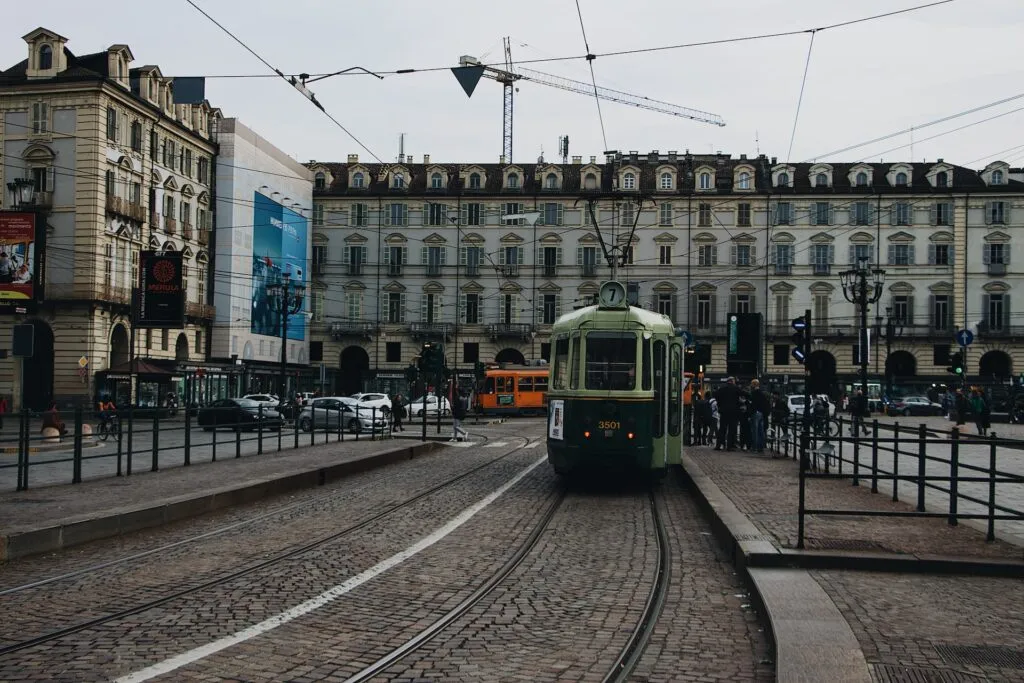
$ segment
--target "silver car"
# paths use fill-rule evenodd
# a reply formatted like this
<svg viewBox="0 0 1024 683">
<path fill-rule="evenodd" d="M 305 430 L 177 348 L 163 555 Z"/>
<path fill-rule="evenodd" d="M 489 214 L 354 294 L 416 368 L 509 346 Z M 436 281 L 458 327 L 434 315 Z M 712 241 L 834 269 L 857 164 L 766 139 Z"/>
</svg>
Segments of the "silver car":
<svg viewBox="0 0 1024 683">
<path fill-rule="evenodd" d="M 300 412 L 297 421 L 299 429 L 308 432 L 314 429 L 336 430 L 340 427 L 352 433 L 384 431 L 387 426 L 387 417 L 380 411 L 360 407 L 357 401 L 348 397 L 324 397 L 311 400 Z"/>
</svg>

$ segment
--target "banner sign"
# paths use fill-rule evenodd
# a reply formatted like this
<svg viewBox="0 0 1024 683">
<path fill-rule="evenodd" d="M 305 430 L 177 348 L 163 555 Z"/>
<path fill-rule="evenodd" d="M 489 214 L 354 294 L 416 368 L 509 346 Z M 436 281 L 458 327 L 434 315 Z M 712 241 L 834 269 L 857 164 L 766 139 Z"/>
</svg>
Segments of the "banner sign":
<svg viewBox="0 0 1024 683">
<path fill-rule="evenodd" d="M 135 324 L 137 328 L 183 328 L 185 316 L 185 294 L 183 286 L 183 256 L 181 252 L 165 251 L 142 251 L 140 255 L 140 282 Z"/>
<path fill-rule="evenodd" d="M 11 313 L 33 313 L 43 297 L 43 287 L 45 224 L 35 212 L 2 211 L 0 215 L 0 312 Z"/>
</svg>

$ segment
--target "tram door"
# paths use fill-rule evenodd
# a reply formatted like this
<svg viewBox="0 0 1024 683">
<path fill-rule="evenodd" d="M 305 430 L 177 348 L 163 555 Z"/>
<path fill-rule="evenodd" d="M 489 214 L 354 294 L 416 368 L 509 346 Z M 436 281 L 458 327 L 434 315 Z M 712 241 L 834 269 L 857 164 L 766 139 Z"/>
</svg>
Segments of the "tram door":
<svg viewBox="0 0 1024 683">
<path fill-rule="evenodd" d="M 667 452 L 665 464 L 681 464 L 682 402 L 682 378 L 683 352 L 682 345 L 677 341 L 673 341 L 670 346 L 668 388 L 669 386 L 667 432 L 666 438 Z"/>
<path fill-rule="evenodd" d="M 666 436 L 667 429 L 668 409 L 667 376 L 668 346 L 665 341 L 658 339 L 653 343 L 654 408 L 652 419 L 652 442 L 655 447 L 651 466 L 663 465 L 667 459 L 668 447 Z"/>
</svg>

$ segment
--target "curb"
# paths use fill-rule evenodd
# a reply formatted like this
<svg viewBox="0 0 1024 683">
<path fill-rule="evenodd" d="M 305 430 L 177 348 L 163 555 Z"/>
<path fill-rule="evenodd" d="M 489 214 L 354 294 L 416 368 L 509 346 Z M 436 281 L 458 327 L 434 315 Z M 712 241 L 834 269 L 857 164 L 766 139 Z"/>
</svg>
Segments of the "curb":
<svg viewBox="0 0 1024 683">
<path fill-rule="evenodd" d="M 102 539 L 114 537 L 195 517 L 228 507 L 255 502 L 271 496 L 297 490 L 321 486 L 331 481 L 426 454 L 438 448 L 437 443 L 427 442 L 360 457 L 331 465 L 292 472 L 261 480 L 253 480 L 237 486 L 218 489 L 195 497 L 178 497 L 155 505 L 141 506 L 94 518 L 8 534 L 0 536 L 0 562 L 58 551 L 74 546 Z"/>
</svg>

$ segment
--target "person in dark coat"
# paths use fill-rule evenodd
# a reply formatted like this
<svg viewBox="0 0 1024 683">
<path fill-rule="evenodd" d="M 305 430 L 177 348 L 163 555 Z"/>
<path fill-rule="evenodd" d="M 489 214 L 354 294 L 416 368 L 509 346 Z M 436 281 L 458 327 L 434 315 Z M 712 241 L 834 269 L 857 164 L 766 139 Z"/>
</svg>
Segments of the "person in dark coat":
<svg viewBox="0 0 1024 683">
<path fill-rule="evenodd" d="M 710 443 L 714 429 L 714 421 L 712 407 L 710 401 L 696 396 L 693 402 L 695 445 L 705 445 Z"/>
<path fill-rule="evenodd" d="M 856 436 L 859 429 L 866 435 L 870 433 L 864 419 L 869 415 L 867 396 L 858 388 L 851 402 L 851 436 Z"/>
<path fill-rule="evenodd" d="M 968 400 L 961 389 L 957 389 L 956 392 L 954 402 L 954 408 L 956 416 L 956 423 L 958 427 L 965 424 L 967 416 L 970 410 L 970 405 Z"/>
<path fill-rule="evenodd" d="M 406 409 L 404 404 L 404 400 L 401 394 L 396 394 L 392 400 L 391 412 L 393 417 L 392 432 L 399 431 L 404 431 L 403 425 L 403 421 L 406 416 Z"/>
<path fill-rule="evenodd" d="M 751 435 L 750 441 L 752 450 L 763 454 L 765 447 L 767 417 L 769 413 L 769 404 L 768 397 L 760 386 L 759 380 L 755 379 L 751 381 L 750 399 L 748 407 Z"/>
<path fill-rule="evenodd" d="M 740 391 L 734 377 L 729 377 L 724 385 L 719 388 L 714 395 L 717 403 L 720 417 L 719 431 L 715 450 L 723 450 L 734 451 L 736 447 L 736 440 L 740 406 Z"/>
<path fill-rule="evenodd" d="M 466 397 L 461 394 L 456 394 L 454 404 L 452 407 L 453 427 L 453 435 L 450 441 L 454 442 L 468 440 L 468 432 L 462 428 L 461 423 L 466 416 L 468 411 L 468 401 Z"/>
</svg>

